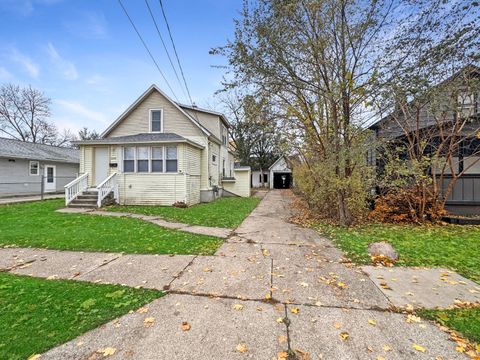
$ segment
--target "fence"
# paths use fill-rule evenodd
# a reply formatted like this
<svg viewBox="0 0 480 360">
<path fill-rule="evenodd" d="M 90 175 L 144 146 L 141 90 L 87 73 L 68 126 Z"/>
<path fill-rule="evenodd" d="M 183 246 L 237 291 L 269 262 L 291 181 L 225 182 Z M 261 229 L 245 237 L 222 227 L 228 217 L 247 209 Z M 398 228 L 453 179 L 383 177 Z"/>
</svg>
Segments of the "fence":
<svg viewBox="0 0 480 360">
<path fill-rule="evenodd" d="M 32 177 L 26 178 L 25 181 L 4 181 L 0 180 L 0 198 L 10 197 L 33 196 L 39 196 L 42 201 L 45 195 L 52 194 L 64 194 L 64 186 L 75 179 L 77 176 L 50 176 L 40 175 L 32 179 Z"/>
</svg>

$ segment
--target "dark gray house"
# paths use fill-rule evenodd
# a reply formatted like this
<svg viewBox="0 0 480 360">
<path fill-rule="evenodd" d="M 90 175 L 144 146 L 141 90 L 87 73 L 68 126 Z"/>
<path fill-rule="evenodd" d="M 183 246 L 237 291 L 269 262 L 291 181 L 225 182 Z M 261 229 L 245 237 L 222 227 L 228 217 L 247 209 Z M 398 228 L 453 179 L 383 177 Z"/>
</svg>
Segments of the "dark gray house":
<svg viewBox="0 0 480 360">
<path fill-rule="evenodd" d="M 446 171 L 443 167 L 440 174 L 439 167 L 430 170 L 430 176 L 435 176 L 439 181 L 441 188 L 445 193 L 450 182 L 455 179 L 453 187 L 448 194 L 446 202 L 446 209 L 455 214 L 480 214 L 480 68 L 473 66 L 467 66 L 446 80 L 435 86 L 434 95 L 425 99 L 415 99 L 409 102 L 402 108 L 397 108 L 388 115 L 368 128 L 374 131 L 376 138 L 402 149 L 402 144 L 416 144 L 422 141 L 426 141 L 425 153 L 433 152 L 443 147 L 447 144 L 454 144 L 454 151 Z M 385 161 L 378 156 L 378 149 L 370 151 L 367 156 L 367 162 L 377 167 L 377 172 L 381 172 Z"/>
<path fill-rule="evenodd" d="M 402 108 L 397 108 L 379 121 L 369 127 L 374 132 L 376 137 L 382 140 L 384 144 L 393 144 L 396 148 L 401 149 L 403 145 L 410 146 L 426 140 L 425 152 L 434 151 L 449 143 L 454 144 L 454 152 L 451 164 L 446 171 L 442 169 L 441 174 L 438 170 L 430 169 L 430 175 L 438 178 L 442 191 L 448 188 L 450 182 L 455 179 L 453 187 L 447 196 L 446 209 L 455 214 L 480 214 L 480 68 L 473 66 L 467 66 L 448 79 L 435 86 L 435 97 L 426 99 L 414 99 Z M 377 167 L 377 172 L 381 172 L 385 164 L 378 154 L 379 149 L 369 151 L 367 155 L 367 162 Z M 440 118 L 431 114 L 441 114 Z M 449 134 L 456 135 L 449 138 Z M 454 130 L 456 125 L 458 130 Z"/>
<path fill-rule="evenodd" d="M 64 186 L 76 178 L 79 172 L 79 150 L 26 142 L 0 137 L 0 197 L 39 194 L 42 190 L 47 193 L 64 192 Z"/>
</svg>

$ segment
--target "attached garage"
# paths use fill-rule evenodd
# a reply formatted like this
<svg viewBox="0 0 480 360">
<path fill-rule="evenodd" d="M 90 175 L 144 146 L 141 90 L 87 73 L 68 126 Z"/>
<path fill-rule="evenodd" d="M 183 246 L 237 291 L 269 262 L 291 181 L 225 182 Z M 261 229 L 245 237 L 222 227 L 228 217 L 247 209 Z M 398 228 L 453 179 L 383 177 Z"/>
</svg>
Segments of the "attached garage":
<svg viewBox="0 0 480 360">
<path fill-rule="evenodd" d="M 293 185 L 293 177 L 292 172 L 286 160 L 285 156 L 283 156 L 278 159 L 272 165 L 269 169 L 270 173 L 270 189 L 290 189 Z"/>
</svg>

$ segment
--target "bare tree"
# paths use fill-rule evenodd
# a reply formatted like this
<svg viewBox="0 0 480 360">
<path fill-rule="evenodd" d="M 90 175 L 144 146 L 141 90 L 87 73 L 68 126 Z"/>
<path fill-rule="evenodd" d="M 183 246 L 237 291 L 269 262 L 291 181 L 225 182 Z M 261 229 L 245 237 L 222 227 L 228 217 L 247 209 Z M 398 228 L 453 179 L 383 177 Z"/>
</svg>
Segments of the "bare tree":
<svg viewBox="0 0 480 360">
<path fill-rule="evenodd" d="M 19 140 L 37 143 L 51 143 L 55 141 L 57 136 L 57 129 L 49 120 L 51 113 L 50 108 L 51 100 L 40 91 L 29 86 L 25 87 L 21 87 L 13 84 L 7 84 L 0 87 L 0 131 L 11 137 Z"/>
<path fill-rule="evenodd" d="M 78 136 L 79 140 L 93 140 L 98 139 L 100 138 L 100 134 L 95 130 L 90 130 L 86 127 L 83 127 L 80 131 L 79 129 Z"/>
</svg>

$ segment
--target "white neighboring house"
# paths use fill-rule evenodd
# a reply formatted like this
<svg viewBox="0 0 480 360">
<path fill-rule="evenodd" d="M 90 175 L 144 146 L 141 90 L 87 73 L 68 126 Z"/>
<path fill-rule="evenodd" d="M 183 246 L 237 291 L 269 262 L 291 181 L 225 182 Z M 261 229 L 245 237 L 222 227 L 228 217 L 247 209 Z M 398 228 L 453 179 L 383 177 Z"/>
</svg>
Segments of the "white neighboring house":
<svg viewBox="0 0 480 360">
<path fill-rule="evenodd" d="M 293 178 L 292 171 L 289 165 L 285 156 L 281 156 L 270 166 L 269 171 L 269 184 L 271 189 L 288 189 L 292 187 L 294 183 L 293 182 Z"/>
<path fill-rule="evenodd" d="M 229 149 L 228 133 L 229 123 L 222 113 L 176 103 L 172 100 L 155 85 L 152 85 L 116 120 L 103 132 L 100 139 L 75 142 L 80 148 L 80 177 L 66 187 L 66 203 L 75 206 L 101 206 L 103 199 L 109 194 L 113 193 L 116 201 L 122 204 L 152 204 L 169 206 L 180 201 L 190 206 L 200 202 L 209 202 L 221 196 L 250 196 L 250 167 L 234 168 L 233 152 Z M 89 204 L 86 199 L 97 196 L 93 204 Z"/>
</svg>

